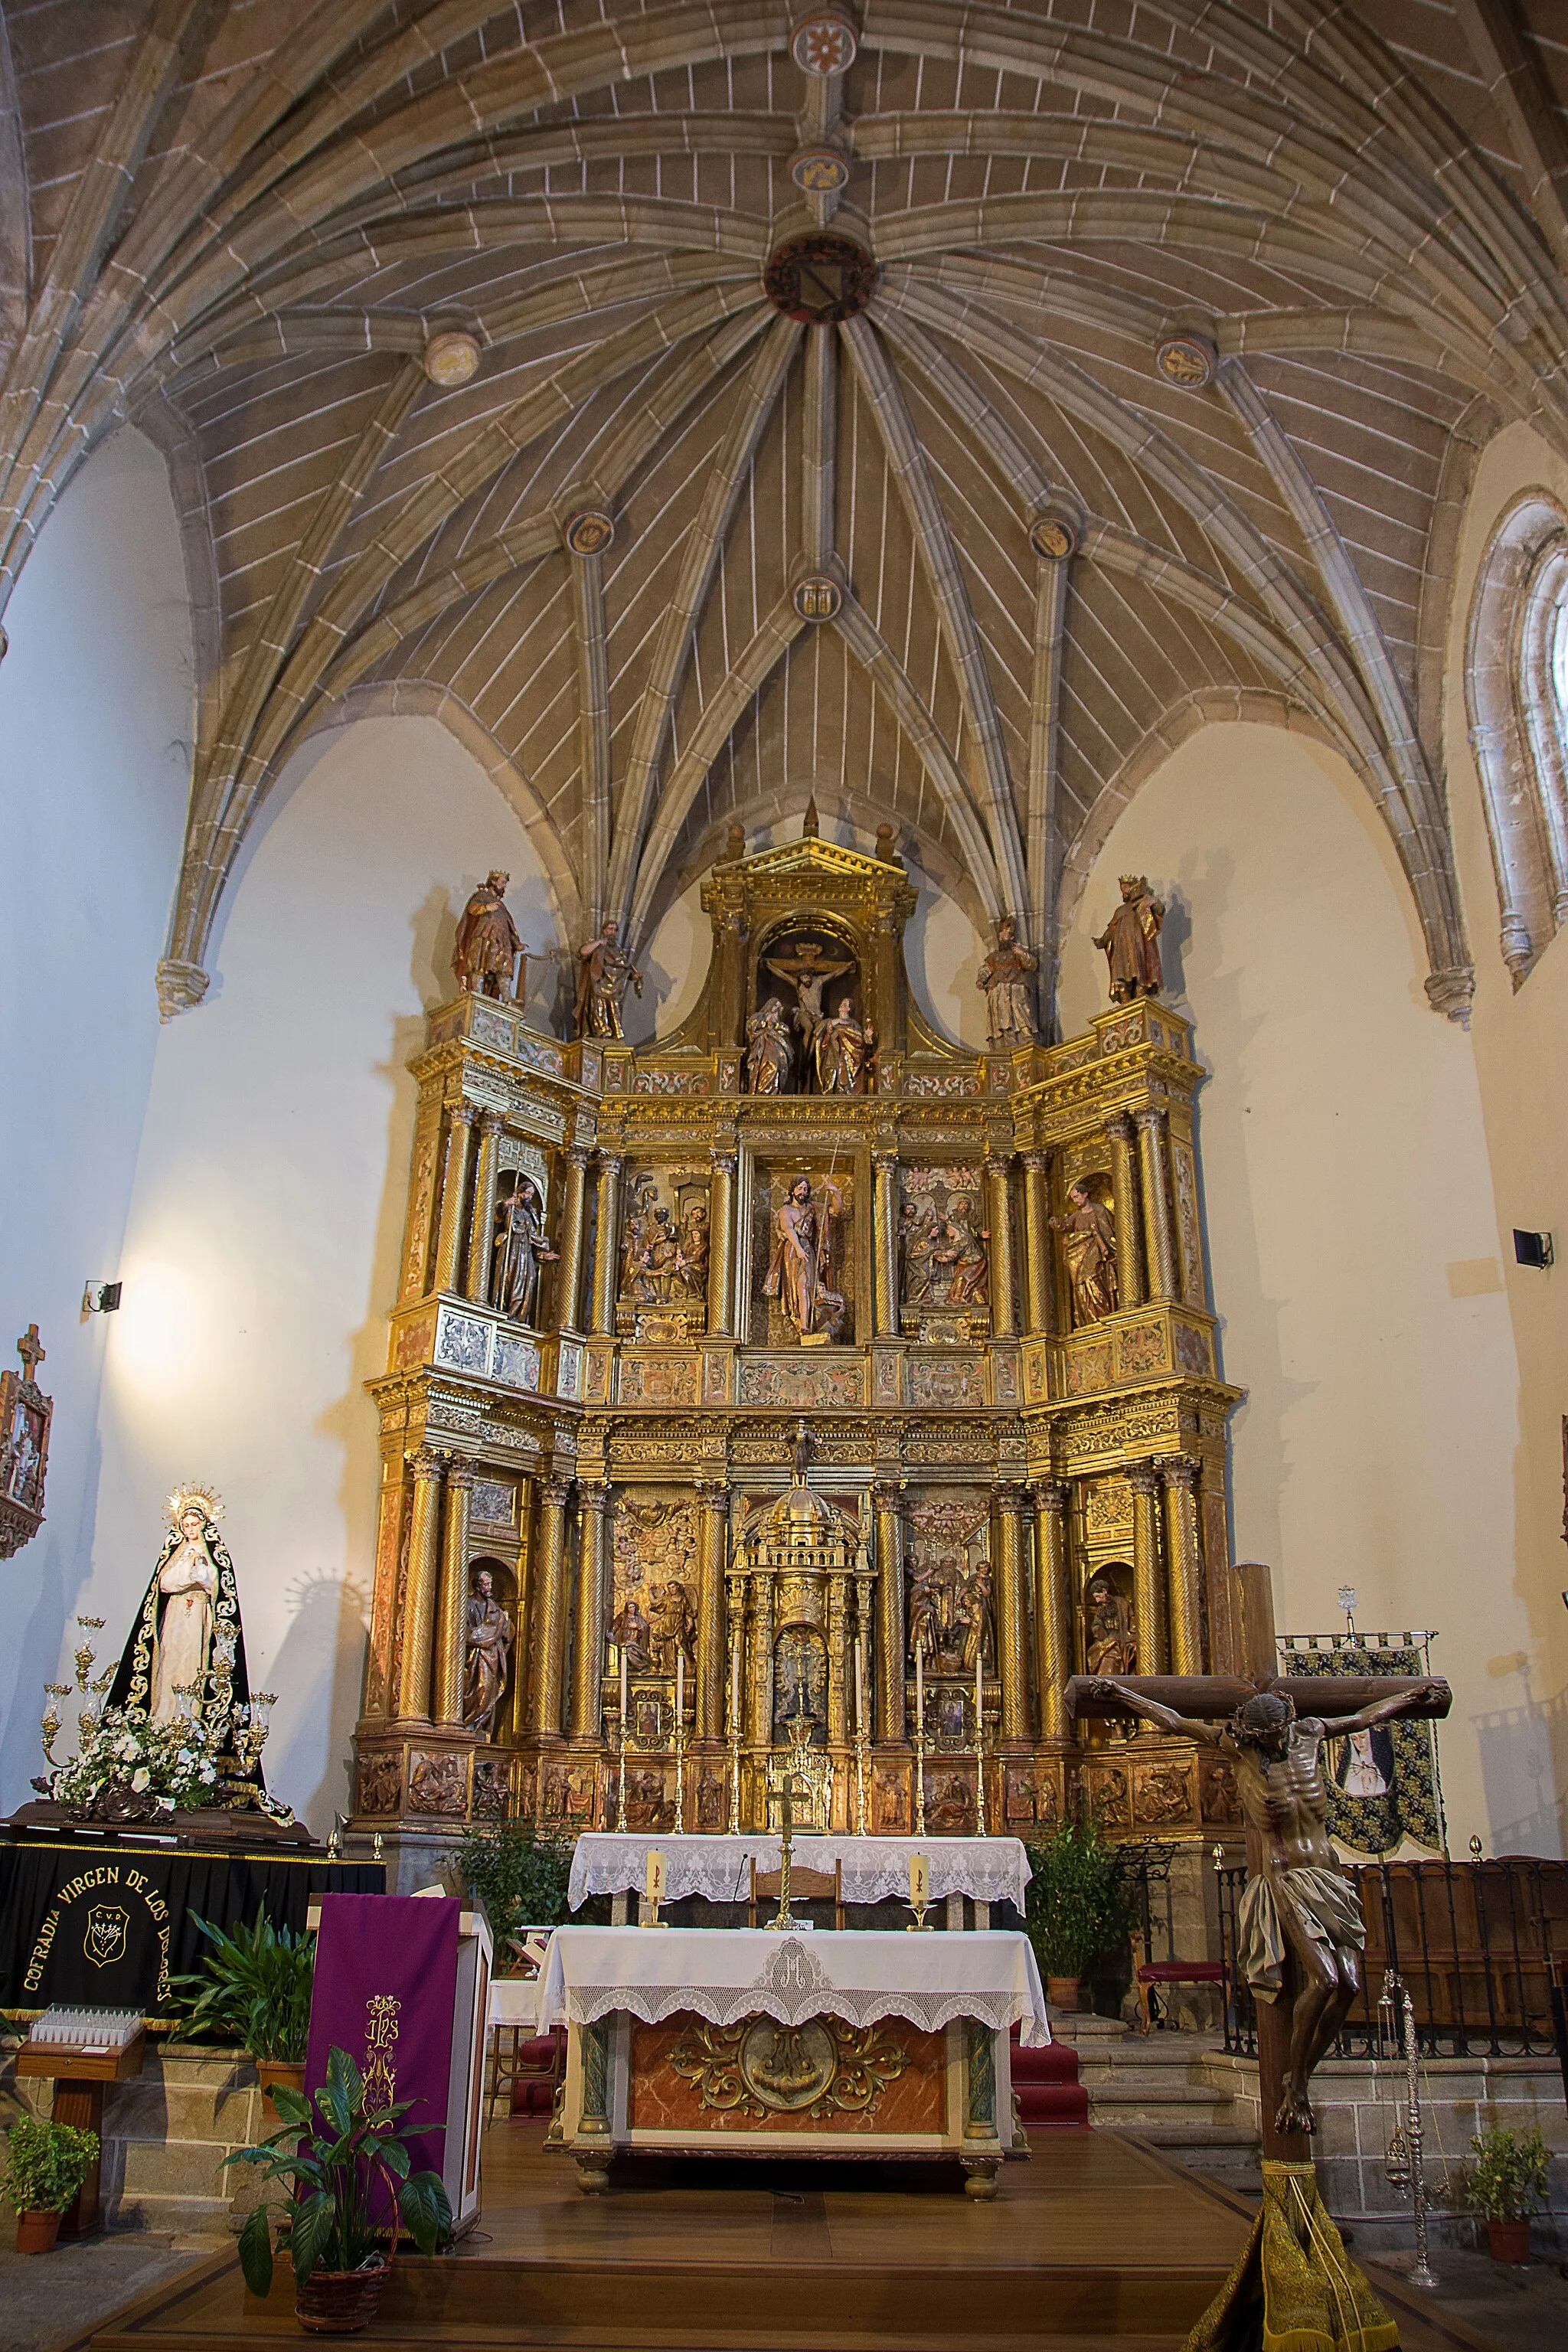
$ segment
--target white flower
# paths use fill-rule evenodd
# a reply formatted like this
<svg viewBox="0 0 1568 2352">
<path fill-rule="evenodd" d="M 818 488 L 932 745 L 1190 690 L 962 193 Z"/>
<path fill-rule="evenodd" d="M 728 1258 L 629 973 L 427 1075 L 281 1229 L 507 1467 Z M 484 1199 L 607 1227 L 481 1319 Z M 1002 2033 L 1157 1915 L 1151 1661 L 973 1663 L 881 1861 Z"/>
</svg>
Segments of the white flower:
<svg viewBox="0 0 1568 2352">
<path fill-rule="evenodd" d="M 182 1747 L 178 1751 L 177 1761 L 182 1765 L 188 1767 L 194 1763 L 195 1758 L 189 1749 Z"/>
<path fill-rule="evenodd" d="M 131 1784 L 133 1790 L 139 1792 L 145 1790 L 151 1784 L 151 1772 L 144 1767 L 136 1771 L 132 1776 Z"/>
<path fill-rule="evenodd" d="M 216 1777 L 215 1765 L 209 1760 L 205 1760 L 199 1769 L 199 1777 L 205 1782 L 212 1782 Z"/>
<path fill-rule="evenodd" d="M 121 1740 L 118 1752 L 121 1758 L 127 1760 L 134 1760 L 138 1753 L 137 1742 L 132 1738 L 127 1738 Z"/>
</svg>

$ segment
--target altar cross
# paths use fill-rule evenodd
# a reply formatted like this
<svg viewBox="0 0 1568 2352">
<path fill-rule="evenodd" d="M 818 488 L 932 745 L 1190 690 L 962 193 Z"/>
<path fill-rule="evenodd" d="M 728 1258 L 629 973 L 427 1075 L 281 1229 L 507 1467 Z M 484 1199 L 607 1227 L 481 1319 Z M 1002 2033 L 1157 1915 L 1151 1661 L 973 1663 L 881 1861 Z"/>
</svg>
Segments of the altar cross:
<svg viewBox="0 0 1568 2352">
<path fill-rule="evenodd" d="M 26 1379 L 29 1384 L 35 1383 L 37 1366 L 46 1359 L 47 1352 L 39 1342 L 38 1325 L 35 1322 L 29 1325 L 26 1333 L 16 1342 L 16 1351 L 24 1363 Z"/>
</svg>

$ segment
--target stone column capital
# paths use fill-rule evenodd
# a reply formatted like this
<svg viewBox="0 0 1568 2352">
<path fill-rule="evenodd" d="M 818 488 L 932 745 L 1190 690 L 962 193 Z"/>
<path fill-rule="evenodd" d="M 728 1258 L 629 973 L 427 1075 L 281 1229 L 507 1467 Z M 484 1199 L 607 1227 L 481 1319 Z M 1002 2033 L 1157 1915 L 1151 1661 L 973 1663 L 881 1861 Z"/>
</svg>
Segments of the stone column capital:
<svg viewBox="0 0 1568 2352">
<path fill-rule="evenodd" d="M 479 1112 L 479 1121 L 481 1136 L 488 1139 L 499 1137 L 505 1126 L 504 1115 L 499 1111 L 488 1108 Z"/>
<path fill-rule="evenodd" d="M 1154 1466 L 1148 1463 L 1139 1463 L 1131 1466 L 1127 1474 L 1129 1484 L 1135 1494 L 1152 1495 L 1157 1492 L 1160 1481 Z"/>
<path fill-rule="evenodd" d="M 445 1480 L 449 1490 L 471 1491 L 477 1481 L 478 1473 L 474 1465 L 467 1460 L 449 1458 Z"/>
<path fill-rule="evenodd" d="M 1158 1129 L 1162 1124 L 1165 1115 L 1162 1108 L 1152 1105 L 1141 1107 L 1132 1114 L 1134 1123 L 1140 1130 Z"/>
<path fill-rule="evenodd" d="M 441 1476 L 446 1466 L 447 1456 L 426 1444 L 421 1444 L 406 1460 L 416 1480 L 435 1480 Z"/>
<path fill-rule="evenodd" d="M 874 1508 L 879 1511 L 900 1512 L 902 1507 L 902 1484 L 880 1480 L 873 1484 L 872 1494 Z"/>
<path fill-rule="evenodd" d="M 585 1510 L 602 1513 L 607 1508 L 609 1495 L 608 1480 L 603 1478 L 579 1476 L 575 1481 L 581 1507 Z M 557 1482 L 552 1480 L 549 1483 L 552 1486 Z"/>
<path fill-rule="evenodd" d="M 710 1167 L 715 1174 L 732 1178 L 737 1169 L 738 1156 L 735 1150 L 725 1149 L 710 1150 Z"/>
<path fill-rule="evenodd" d="M 601 1147 L 596 1150 L 601 1176 L 615 1177 L 620 1173 L 623 1164 L 622 1155 Z"/>
<path fill-rule="evenodd" d="M 1052 1478 L 1035 1481 L 1033 1487 L 1037 1508 L 1057 1516 L 1065 1514 L 1069 1501 L 1069 1487 L 1068 1482 Z"/>
<path fill-rule="evenodd" d="M 1010 1515 L 1020 1515 L 1027 1508 L 1027 1490 L 1020 1484 L 1003 1484 L 994 1489 L 994 1503 L 999 1511 Z"/>
<path fill-rule="evenodd" d="M 570 1474 L 552 1473 L 543 1481 L 541 1490 L 541 1500 L 546 1507 L 558 1509 L 564 1508 L 570 1498 L 574 1479 Z"/>
<path fill-rule="evenodd" d="M 1023 1164 L 1026 1172 L 1031 1176 L 1042 1176 L 1047 1172 L 1048 1166 L 1048 1155 L 1044 1152 L 1032 1150 L 1023 1153 Z"/>
<path fill-rule="evenodd" d="M 1125 1112 L 1115 1114 L 1107 1120 L 1104 1132 L 1109 1140 L 1124 1143 L 1131 1143 L 1133 1136 L 1132 1121 Z"/>
<path fill-rule="evenodd" d="M 1201 1461 L 1193 1456 L 1179 1454 L 1161 1460 L 1158 1465 L 1158 1472 L 1167 1489 L 1194 1486 L 1202 1470 Z"/>
<path fill-rule="evenodd" d="M 454 1126 L 472 1127 L 479 1120 L 481 1113 L 479 1106 L 462 1097 L 451 1104 L 449 1117 Z"/>
<path fill-rule="evenodd" d="M 576 1144 L 568 1148 L 565 1156 L 567 1162 L 570 1167 L 579 1171 L 585 1171 L 591 1155 L 591 1148 Z"/>
</svg>

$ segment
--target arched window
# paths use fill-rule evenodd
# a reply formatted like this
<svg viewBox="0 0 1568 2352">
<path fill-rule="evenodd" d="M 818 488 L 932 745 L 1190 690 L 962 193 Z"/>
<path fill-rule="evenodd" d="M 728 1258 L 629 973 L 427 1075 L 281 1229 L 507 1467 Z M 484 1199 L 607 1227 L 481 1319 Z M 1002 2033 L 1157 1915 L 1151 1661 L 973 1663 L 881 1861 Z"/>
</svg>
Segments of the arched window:
<svg viewBox="0 0 1568 2352">
<path fill-rule="evenodd" d="M 1518 989 L 1568 914 L 1568 513 L 1544 492 L 1531 491 L 1515 504 L 1495 532 L 1482 563 L 1471 610 L 1466 663 L 1466 696 L 1470 738 L 1480 778 L 1501 913 L 1501 951 Z"/>
</svg>

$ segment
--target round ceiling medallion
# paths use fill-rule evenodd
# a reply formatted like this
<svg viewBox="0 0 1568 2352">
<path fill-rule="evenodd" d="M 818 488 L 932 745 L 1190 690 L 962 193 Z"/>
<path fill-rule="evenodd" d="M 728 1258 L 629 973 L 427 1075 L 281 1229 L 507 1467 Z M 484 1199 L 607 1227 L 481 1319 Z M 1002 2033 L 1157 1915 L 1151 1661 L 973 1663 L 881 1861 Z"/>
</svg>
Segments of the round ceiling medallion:
<svg viewBox="0 0 1568 2352">
<path fill-rule="evenodd" d="M 614 519 L 603 509 L 583 509 L 574 514 L 567 524 L 564 534 L 566 547 L 575 556 L 587 557 L 598 554 L 610 545 L 614 538 Z"/>
<path fill-rule="evenodd" d="M 820 623 L 836 617 L 842 605 L 842 591 L 837 582 L 827 575 L 812 574 L 803 578 L 795 583 L 792 597 L 795 610 L 801 618 L 808 622 Z"/>
<path fill-rule="evenodd" d="M 433 383 L 448 388 L 468 383 L 477 373 L 480 360 L 480 348 L 477 338 L 461 329 L 437 332 L 426 343 L 422 357 L 425 373 Z"/>
<path fill-rule="evenodd" d="M 1079 543 L 1079 530 L 1071 518 L 1054 509 L 1038 516 L 1029 530 L 1030 543 L 1037 554 L 1049 562 L 1063 562 L 1075 552 Z"/>
<path fill-rule="evenodd" d="M 1181 388 L 1194 390 L 1205 388 L 1212 381 L 1216 362 L 1215 348 L 1204 338 L 1194 334 L 1184 334 L 1166 339 L 1158 347 L 1154 357 L 1157 370 L 1165 381 Z"/>
<path fill-rule="evenodd" d="M 776 247 L 764 265 L 763 284 L 768 298 L 782 313 L 801 322 L 819 325 L 837 324 L 863 311 L 876 291 L 880 273 L 875 261 L 854 241 L 837 235 L 816 233 L 794 236 Z"/>
<path fill-rule="evenodd" d="M 856 31 L 850 20 L 836 12 L 823 12 L 801 21 L 793 34 L 791 46 L 794 61 L 802 71 L 823 79 L 844 71 L 853 63 L 858 47 Z"/>
<path fill-rule="evenodd" d="M 791 159 L 790 171 L 792 182 L 807 194 L 820 194 L 835 193 L 844 188 L 849 177 L 848 161 L 841 152 L 830 147 L 817 147 L 801 150 Z"/>
</svg>

